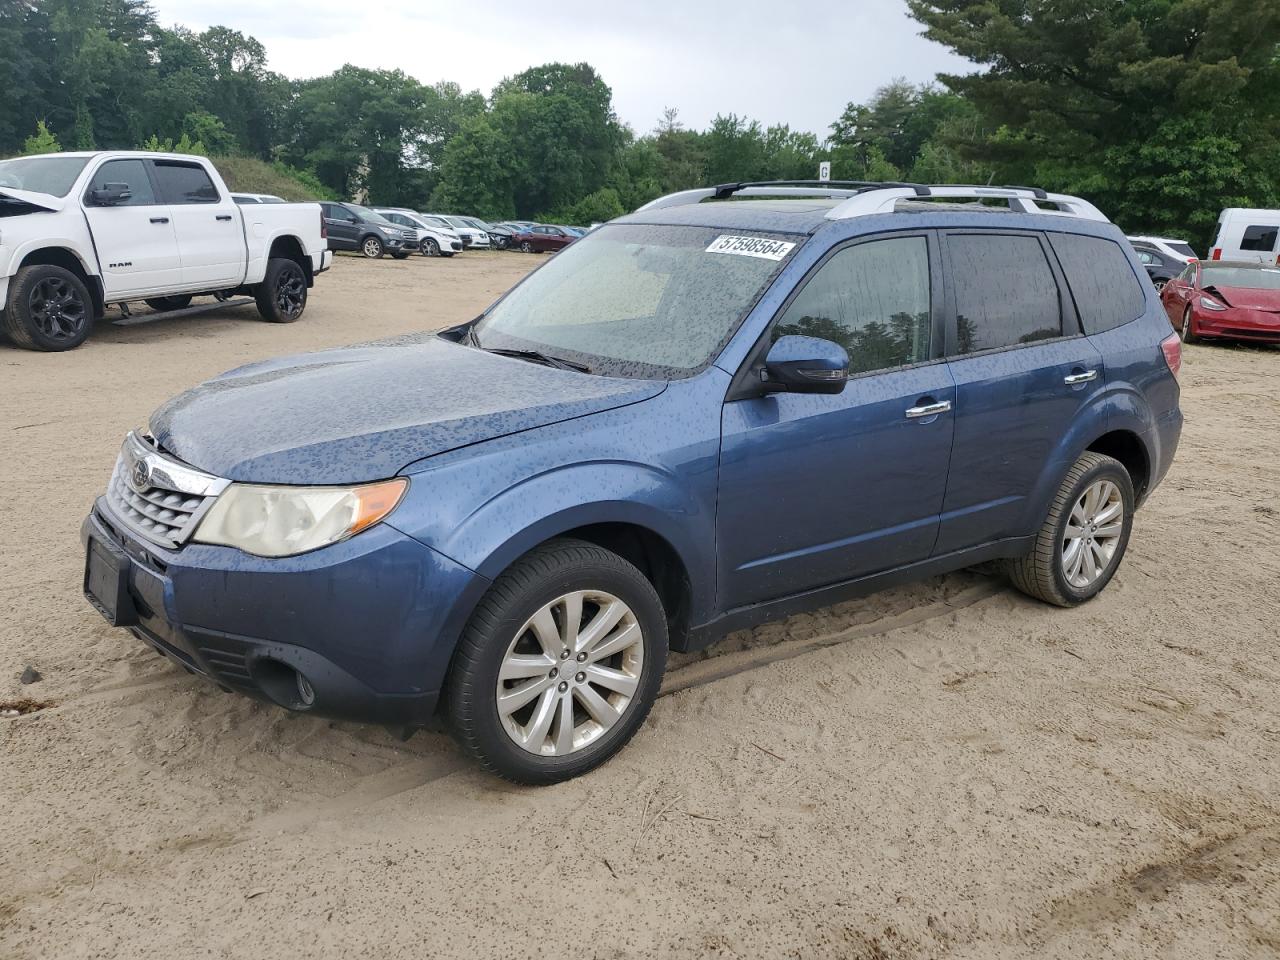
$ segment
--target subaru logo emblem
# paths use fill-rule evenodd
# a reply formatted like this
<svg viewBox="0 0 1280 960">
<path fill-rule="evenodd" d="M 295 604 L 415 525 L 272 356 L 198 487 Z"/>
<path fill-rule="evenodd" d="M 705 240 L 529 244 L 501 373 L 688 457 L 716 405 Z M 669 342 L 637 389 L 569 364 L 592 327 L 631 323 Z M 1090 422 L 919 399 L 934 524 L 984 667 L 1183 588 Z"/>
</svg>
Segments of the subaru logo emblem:
<svg viewBox="0 0 1280 960">
<path fill-rule="evenodd" d="M 145 460 L 139 459 L 134 461 L 129 476 L 130 486 L 135 490 L 140 492 L 145 489 L 150 485 L 150 477 L 151 473 L 149 464 Z"/>
</svg>

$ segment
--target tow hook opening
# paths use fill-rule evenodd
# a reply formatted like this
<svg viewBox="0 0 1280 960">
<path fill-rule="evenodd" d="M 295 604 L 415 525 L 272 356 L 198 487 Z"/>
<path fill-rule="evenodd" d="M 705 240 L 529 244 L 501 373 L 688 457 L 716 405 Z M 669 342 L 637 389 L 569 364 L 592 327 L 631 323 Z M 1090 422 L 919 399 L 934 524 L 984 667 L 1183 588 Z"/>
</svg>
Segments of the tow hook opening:
<svg viewBox="0 0 1280 960">
<path fill-rule="evenodd" d="M 304 674 L 281 661 L 269 658 L 261 658 L 252 663 L 251 672 L 254 680 L 267 696 L 281 706 L 294 711 L 307 711 L 315 705 L 316 695 L 313 685 Z"/>
</svg>

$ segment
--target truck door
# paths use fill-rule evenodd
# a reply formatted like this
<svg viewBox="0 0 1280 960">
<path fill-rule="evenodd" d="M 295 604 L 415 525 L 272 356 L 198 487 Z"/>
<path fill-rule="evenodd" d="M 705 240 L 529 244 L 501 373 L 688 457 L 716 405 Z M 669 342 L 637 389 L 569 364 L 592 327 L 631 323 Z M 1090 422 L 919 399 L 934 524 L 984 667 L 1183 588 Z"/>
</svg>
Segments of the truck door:
<svg viewBox="0 0 1280 960">
<path fill-rule="evenodd" d="M 118 159 L 105 161 L 94 174 L 83 198 L 84 210 L 99 260 L 106 301 L 111 301 L 180 287 L 182 283 L 178 244 L 169 206 L 158 199 L 146 162 L 140 159 Z M 128 185 L 129 197 L 109 205 L 97 205 L 93 199 L 94 191 L 105 189 L 108 183 Z"/>
<path fill-rule="evenodd" d="M 222 196 L 205 169 L 198 162 L 158 159 L 151 162 L 161 198 L 168 202 L 171 210 L 182 266 L 182 287 L 212 291 L 238 285 L 244 277 L 247 253 L 245 236 L 238 208 L 229 196 Z"/>
</svg>

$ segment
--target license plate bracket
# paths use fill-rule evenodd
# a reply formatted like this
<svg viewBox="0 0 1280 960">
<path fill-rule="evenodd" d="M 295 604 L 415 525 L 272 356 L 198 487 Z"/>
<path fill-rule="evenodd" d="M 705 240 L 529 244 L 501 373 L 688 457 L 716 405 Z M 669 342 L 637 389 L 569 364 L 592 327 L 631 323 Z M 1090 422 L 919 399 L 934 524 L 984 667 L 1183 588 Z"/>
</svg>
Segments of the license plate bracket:
<svg viewBox="0 0 1280 960">
<path fill-rule="evenodd" d="M 83 590 L 86 598 L 112 626 L 126 627 L 138 624 L 138 614 L 129 591 L 129 573 L 131 561 L 125 552 L 114 544 L 91 536 L 87 542 Z"/>
</svg>

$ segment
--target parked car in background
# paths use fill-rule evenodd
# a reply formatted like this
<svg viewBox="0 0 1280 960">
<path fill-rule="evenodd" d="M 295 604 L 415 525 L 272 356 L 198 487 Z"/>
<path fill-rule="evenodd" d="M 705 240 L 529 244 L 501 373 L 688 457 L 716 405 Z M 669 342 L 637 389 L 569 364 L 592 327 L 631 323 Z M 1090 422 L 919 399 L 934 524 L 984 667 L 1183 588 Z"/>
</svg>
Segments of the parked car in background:
<svg viewBox="0 0 1280 960">
<path fill-rule="evenodd" d="M 578 239 L 561 227 L 542 224 L 538 224 L 526 228 L 513 237 L 514 244 L 521 251 L 527 253 L 557 252 Z"/>
<path fill-rule="evenodd" d="M 263 319 L 288 323 L 301 317 L 315 276 L 330 266 L 320 209 L 314 204 L 238 205 L 208 158 L 149 152 L 54 153 L 0 161 L 0 328 L 17 346 L 40 351 L 62 351 L 81 345 L 109 304 L 143 301 L 157 311 L 185 310 L 198 295 L 252 294 Z"/>
<path fill-rule="evenodd" d="M 415 212 L 405 208 L 380 208 L 375 211 L 392 223 L 404 228 L 415 231 L 419 252 L 425 256 L 437 256 L 452 257 L 463 249 L 463 245 L 457 233 L 451 229 L 428 220 Z"/>
<path fill-rule="evenodd" d="M 503 222 L 499 222 L 490 225 L 489 232 L 491 243 L 495 248 L 505 250 L 511 247 L 513 238 L 522 228 L 515 225 Z"/>
<path fill-rule="evenodd" d="M 1086 603 L 1104 589 L 1122 563 L 1140 506 L 1166 475 L 1179 440 L 1179 343 L 1121 232 L 1087 201 L 1025 188 L 813 185 L 805 198 L 772 185 L 737 184 L 675 194 L 601 227 L 528 276 L 474 320 L 442 332 L 246 365 L 173 398 L 124 441 L 111 482 L 83 523 L 85 593 L 107 620 L 212 682 L 294 711 L 415 728 L 442 714 L 464 751 L 500 775 L 529 784 L 565 780 L 605 762 L 641 727 L 660 689 L 669 649 L 696 653 L 727 633 L 907 581 L 1000 560 L 1021 592 L 1062 608 Z M 1006 200 L 1009 209 L 942 209 L 914 198 Z M 182 506 L 156 519 L 143 511 L 155 500 Z"/>
<path fill-rule="evenodd" d="M 1156 249 L 1169 258 L 1180 261 L 1184 264 L 1199 257 L 1188 242 L 1181 239 L 1162 237 L 1140 235 L 1127 237 L 1135 246 L 1140 245 Z"/>
<path fill-rule="evenodd" d="M 1143 267 L 1156 289 L 1160 290 L 1171 279 L 1181 273 L 1191 258 L 1172 254 L 1165 248 L 1140 237 L 1130 237 L 1130 241 Z"/>
<path fill-rule="evenodd" d="M 398 226 L 370 209 L 357 204 L 323 201 L 320 205 L 324 213 L 330 249 L 358 251 L 368 258 L 377 259 L 389 252 L 395 259 L 403 259 L 419 249 L 417 231 Z"/>
<path fill-rule="evenodd" d="M 1170 321 L 1185 343 L 1195 343 L 1203 339 L 1233 339 L 1280 344 L 1280 268 L 1255 261 L 1193 261 L 1161 291 L 1161 300 Z"/>
<path fill-rule="evenodd" d="M 453 215 L 429 214 L 442 220 L 458 234 L 462 241 L 464 249 L 486 249 L 490 247 L 490 240 L 487 232 L 471 225 L 461 218 Z"/>
<path fill-rule="evenodd" d="M 1213 261 L 1252 261 L 1280 266 L 1280 210 L 1248 208 L 1226 208 L 1220 214 L 1216 238 L 1212 245 L 1209 259 Z"/>
<path fill-rule="evenodd" d="M 277 204 L 286 202 L 284 199 L 274 195 L 242 193 L 232 193 L 231 197 L 235 203 L 242 205 L 265 204 Z"/>
<path fill-rule="evenodd" d="M 586 228 L 564 225 L 557 225 L 560 230 L 576 238 L 580 238 L 588 232 Z"/>
</svg>

